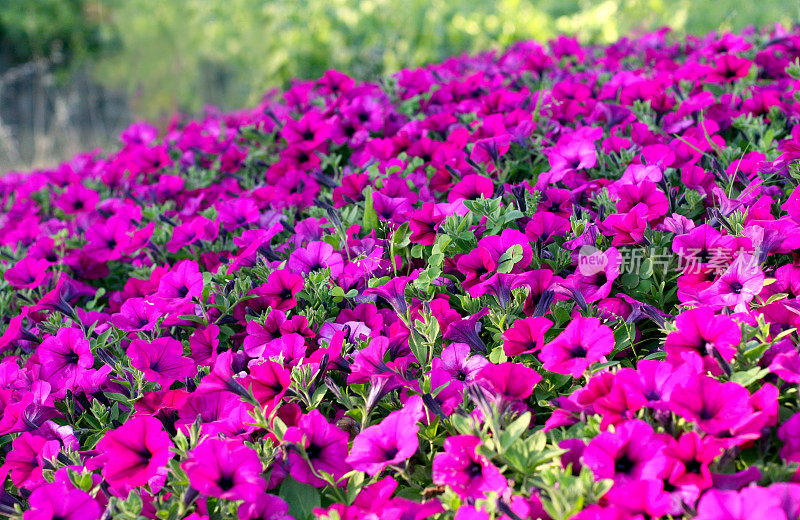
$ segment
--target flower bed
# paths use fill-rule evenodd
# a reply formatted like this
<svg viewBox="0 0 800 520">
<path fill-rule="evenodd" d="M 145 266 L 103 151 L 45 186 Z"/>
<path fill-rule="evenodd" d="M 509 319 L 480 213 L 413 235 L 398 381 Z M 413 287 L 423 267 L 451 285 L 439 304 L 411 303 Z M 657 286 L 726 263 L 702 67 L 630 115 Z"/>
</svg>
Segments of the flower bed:
<svg viewBox="0 0 800 520">
<path fill-rule="evenodd" d="M 800 34 L 776 30 L 673 41 L 665 31 L 603 47 L 584 47 L 563 36 L 546 46 L 521 42 L 503 53 L 463 57 L 385 78 L 378 84 L 358 83 L 336 71 L 268 97 L 255 109 L 174 124 L 161 138 L 153 127 L 138 123 L 123 133 L 118 152 L 84 154 L 52 170 L 3 176 L 1 232 L 0 442 L 4 483 L 0 514 L 27 520 L 120 518 L 259 519 L 629 519 L 664 518 L 796 520 L 800 514 L 800 416 L 798 411 L 800 251 L 800 101 Z"/>
</svg>

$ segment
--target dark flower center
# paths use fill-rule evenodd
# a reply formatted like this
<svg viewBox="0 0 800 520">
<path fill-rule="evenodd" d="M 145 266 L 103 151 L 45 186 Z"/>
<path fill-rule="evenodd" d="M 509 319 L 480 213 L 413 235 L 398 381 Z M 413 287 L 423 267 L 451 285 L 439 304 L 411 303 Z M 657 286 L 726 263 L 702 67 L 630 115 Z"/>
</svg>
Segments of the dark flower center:
<svg viewBox="0 0 800 520">
<path fill-rule="evenodd" d="M 575 358 L 582 357 L 586 357 L 587 353 L 587 351 L 584 347 L 584 346 L 579 344 L 574 346 L 573 346 L 570 352 L 571 356 Z"/>
<path fill-rule="evenodd" d="M 79 360 L 79 355 L 76 353 L 72 351 L 71 351 L 64 356 L 68 364 L 77 364 Z"/>
<path fill-rule="evenodd" d="M 153 454 L 146 446 L 145 446 L 140 449 L 137 452 L 140 458 L 140 463 L 145 466 L 149 465 L 151 459 Z"/>
<path fill-rule="evenodd" d="M 696 460 L 692 460 L 686 463 L 685 464 L 685 468 L 687 473 L 700 473 L 701 469 L 702 466 L 700 462 Z"/>
<path fill-rule="evenodd" d="M 660 394 L 656 391 L 655 390 L 651 390 L 645 394 L 645 398 L 649 401 L 657 401 L 661 399 L 661 398 Z"/>
<path fill-rule="evenodd" d="M 388 460 L 392 460 L 397 454 L 399 450 L 395 445 L 394 447 L 384 450 L 385 459 Z"/>
<path fill-rule="evenodd" d="M 729 283 L 729 287 L 731 292 L 735 294 L 740 294 L 743 287 L 743 284 L 738 281 L 734 281 Z"/>
<path fill-rule="evenodd" d="M 177 289 L 177 294 L 181 297 L 186 297 L 189 291 L 188 287 L 184 286 L 182 286 Z"/>
<path fill-rule="evenodd" d="M 306 448 L 306 452 L 310 460 L 317 459 L 321 456 L 322 452 L 322 448 L 317 445 L 312 443 Z"/>
<path fill-rule="evenodd" d="M 284 288 L 279 294 L 280 298 L 284 300 L 290 300 L 292 297 L 292 293 L 291 289 L 287 288 Z"/>
<path fill-rule="evenodd" d="M 222 474 L 217 480 L 217 484 L 222 490 L 227 491 L 234 487 L 234 480 L 232 475 Z"/>
<path fill-rule="evenodd" d="M 623 456 L 616 460 L 615 465 L 615 473 L 620 474 L 627 474 L 631 472 L 635 466 L 635 462 L 631 460 L 627 454 L 623 455 Z"/>
<path fill-rule="evenodd" d="M 476 461 L 472 461 L 465 469 L 465 471 L 470 478 L 474 478 L 478 477 L 482 475 L 482 468 L 480 464 Z"/>
</svg>

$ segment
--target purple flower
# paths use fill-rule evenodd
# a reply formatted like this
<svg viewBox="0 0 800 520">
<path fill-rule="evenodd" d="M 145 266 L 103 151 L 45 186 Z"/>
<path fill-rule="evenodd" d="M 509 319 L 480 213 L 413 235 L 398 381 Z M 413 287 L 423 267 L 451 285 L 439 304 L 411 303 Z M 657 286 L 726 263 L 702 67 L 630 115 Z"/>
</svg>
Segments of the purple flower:
<svg viewBox="0 0 800 520">
<path fill-rule="evenodd" d="M 350 470 L 350 465 L 345 461 L 348 454 L 348 435 L 336 426 L 329 423 L 319 411 L 315 409 L 300 419 L 297 426 L 290 427 L 284 435 L 283 442 L 292 445 L 287 448 L 287 468 L 292 477 L 298 481 L 320 487 L 325 486 L 325 482 L 314 473 L 325 472 L 333 476 L 337 480 Z"/>
<path fill-rule="evenodd" d="M 377 475 L 386 467 L 390 465 L 396 465 L 406 460 L 415 453 L 419 445 L 417 435 L 419 428 L 418 422 L 423 418 L 423 406 L 422 399 L 418 396 L 413 396 L 406 401 L 402 409 L 392 412 L 378 424 L 366 428 L 355 437 L 349 456 L 344 460 L 356 470 L 365 472 L 371 475 Z"/>
<path fill-rule="evenodd" d="M 139 339 L 132 340 L 127 351 L 133 367 L 144 372 L 145 377 L 149 380 L 160 384 L 164 388 L 168 388 L 174 381 L 190 377 L 196 373 L 195 362 L 190 358 L 183 356 L 183 346 L 181 342 L 168 337 L 159 337 L 149 343 Z"/>
<path fill-rule="evenodd" d="M 604 360 L 606 355 L 614 349 L 614 336 L 610 328 L 601 324 L 599 318 L 590 318 L 578 317 L 567 325 L 566 329 L 552 341 L 543 346 L 539 354 L 545 369 L 553 372 L 580 377 L 583 373 L 592 363 Z"/>
<path fill-rule="evenodd" d="M 266 484 L 261 474 L 263 470 L 262 464 L 255 450 L 245 445 L 239 440 L 227 440 L 212 438 L 207 438 L 194 449 L 182 466 L 188 476 L 191 486 L 204 495 L 233 500 L 255 501 L 264 491 Z"/>
<path fill-rule="evenodd" d="M 96 520 L 100 518 L 101 512 L 100 506 L 90 494 L 84 491 L 72 488 L 65 483 L 57 482 L 51 484 L 47 484 L 36 489 L 29 498 L 30 509 L 24 513 L 23 520 Z"/>
<path fill-rule="evenodd" d="M 748 487 L 738 491 L 721 491 L 713 489 L 704 494 L 698 503 L 696 520 L 788 520 L 785 512 L 781 506 L 781 500 L 778 495 L 771 490 L 758 487 Z"/>
<path fill-rule="evenodd" d="M 668 459 L 663 453 L 667 443 L 662 436 L 653 432 L 652 426 L 642 420 L 631 420 L 618 425 L 614 432 L 606 431 L 591 440 L 583 452 L 582 463 L 591 469 L 596 479 L 613 478 L 615 483 L 623 485 L 634 480 L 664 478 L 668 469 Z"/>
<path fill-rule="evenodd" d="M 503 493 L 507 488 L 507 481 L 496 466 L 485 457 L 476 451 L 482 441 L 477 437 L 465 435 L 447 437 L 444 444 L 444 452 L 438 453 L 433 459 L 433 480 L 435 484 L 450 486 L 461 498 L 483 498 L 485 494 L 490 492 Z"/>
<path fill-rule="evenodd" d="M 102 471 L 104 478 L 113 486 L 136 487 L 144 485 L 155 476 L 166 473 L 166 466 L 171 456 L 171 443 L 169 435 L 164 430 L 162 425 L 157 419 L 147 416 L 135 416 L 118 428 L 107 432 L 98 444 L 98 449 L 102 454 L 105 464 Z"/>
</svg>

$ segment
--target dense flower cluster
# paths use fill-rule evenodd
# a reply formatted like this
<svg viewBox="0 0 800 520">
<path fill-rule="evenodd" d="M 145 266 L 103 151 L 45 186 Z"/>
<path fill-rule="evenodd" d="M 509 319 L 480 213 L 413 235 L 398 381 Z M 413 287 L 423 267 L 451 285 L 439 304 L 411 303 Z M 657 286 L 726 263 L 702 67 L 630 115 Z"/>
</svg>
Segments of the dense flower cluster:
<svg viewBox="0 0 800 520">
<path fill-rule="evenodd" d="M 375 84 L 358 82 L 336 71 L 270 95 L 255 109 L 173 124 L 164 136 L 144 123 L 127 129 L 117 152 L 84 154 L 51 170 L 9 174 L 0 179 L 0 317 L 0 390 L 1 516 L 32 520 L 121 518 L 287 520 L 553 519 L 606 520 L 681 518 L 704 520 L 796 520 L 800 514 L 800 413 L 798 409 L 800 292 L 800 33 L 774 30 L 674 40 L 666 30 L 604 47 L 583 47 L 567 37 L 400 72 Z"/>
</svg>

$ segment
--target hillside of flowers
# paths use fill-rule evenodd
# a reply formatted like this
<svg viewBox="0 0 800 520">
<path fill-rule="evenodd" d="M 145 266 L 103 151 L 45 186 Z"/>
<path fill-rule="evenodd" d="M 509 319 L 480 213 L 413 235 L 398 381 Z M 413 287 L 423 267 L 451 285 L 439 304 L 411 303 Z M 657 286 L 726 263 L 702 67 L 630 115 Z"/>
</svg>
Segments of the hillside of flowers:
<svg viewBox="0 0 800 520">
<path fill-rule="evenodd" d="M 166 132 L 138 123 L 122 133 L 118 150 L 82 154 L 56 168 L 0 177 L 0 478 L 0 516 L 19 520 L 178 519 L 309 520 L 567 520 L 797 520 L 800 516 L 800 347 L 800 32 L 776 29 L 678 39 L 665 30 L 600 48 L 564 37 L 542 44 L 521 42 L 500 53 L 465 56 L 362 84 L 337 71 L 269 95 L 254 109 L 174 122 Z"/>
</svg>

